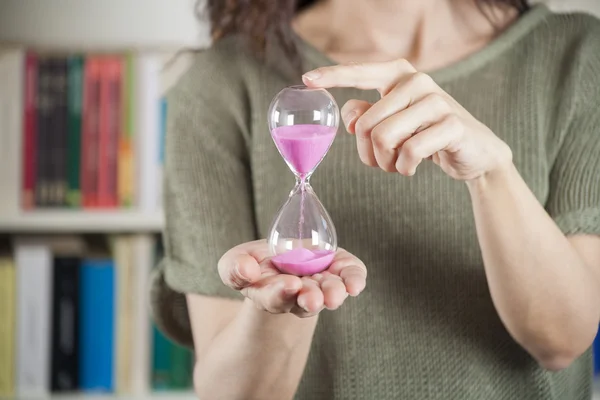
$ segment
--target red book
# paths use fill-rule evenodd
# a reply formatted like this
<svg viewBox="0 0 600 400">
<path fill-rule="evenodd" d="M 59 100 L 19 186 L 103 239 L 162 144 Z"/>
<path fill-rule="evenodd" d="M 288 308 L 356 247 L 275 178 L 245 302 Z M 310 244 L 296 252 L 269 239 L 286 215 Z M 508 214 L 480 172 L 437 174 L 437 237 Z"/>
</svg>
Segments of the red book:
<svg viewBox="0 0 600 400">
<path fill-rule="evenodd" d="M 88 208 L 98 207 L 98 189 L 99 161 L 98 152 L 100 132 L 100 90 L 102 63 L 101 58 L 92 56 L 86 61 L 84 75 L 84 90 L 82 114 L 81 157 L 81 169 L 80 182 L 82 201 L 83 207 Z"/>
<path fill-rule="evenodd" d="M 121 60 L 116 57 L 110 57 L 103 60 L 101 76 L 100 101 L 100 123 L 99 156 L 98 203 L 100 207 L 115 208 L 118 204 L 118 151 L 121 123 L 121 95 L 122 75 L 123 69 Z"/>
<path fill-rule="evenodd" d="M 35 197 L 37 145 L 36 146 L 37 117 L 36 113 L 37 79 L 38 64 L 36 55 L 30 52 L 26 54 L 25 63 L 24 100 L 23 142 L 22 190 L 22 205 L 23 209 L 32 209 L 35 205 Z"/>
</svg>

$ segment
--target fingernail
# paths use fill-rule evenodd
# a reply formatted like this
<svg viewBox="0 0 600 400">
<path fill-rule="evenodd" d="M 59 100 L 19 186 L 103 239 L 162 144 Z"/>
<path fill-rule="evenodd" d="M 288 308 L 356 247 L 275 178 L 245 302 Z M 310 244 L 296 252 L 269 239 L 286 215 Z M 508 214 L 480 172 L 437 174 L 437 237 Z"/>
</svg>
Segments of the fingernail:
<svg viewBox="0 0 600 400">
<path fill-rule="evenodd" d="M 306 312 L 310 312 L 310 311 L 307 307 L 306 305 L 300 304 L 304 302 L 298 301 L 297 303 L 299 307 L 303 309 Z"/>
<path fill-rule="evenodd" d="M 287 295 L 293 295 L 297 293 L 298 291 L 298 289 L 294 288 L 284 288 L 284 293 Z"/>
<path fill-rule="evenodd" d="M 235 273 L 236 273 L 240 278 L 245 280 L 246 278 L 242 273 L 240 267 L 240 266 L 237 262 L 234 268 Z"/>
<path fill-rule="evenodd" d="M 315 70 L 316 71 L 311 71 L 304 74 L 303 77 L 305 79 L 309 81 L 313 81 L 320 78 L 321 77 L 321 73 Z"/>
</svg>

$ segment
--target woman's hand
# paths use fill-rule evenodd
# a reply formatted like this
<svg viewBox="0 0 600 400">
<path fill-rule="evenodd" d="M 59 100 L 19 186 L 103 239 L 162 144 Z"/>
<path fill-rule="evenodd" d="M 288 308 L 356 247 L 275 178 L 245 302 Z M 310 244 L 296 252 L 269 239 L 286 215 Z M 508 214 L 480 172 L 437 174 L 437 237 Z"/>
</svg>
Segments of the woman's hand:
<svg viewBox="0 0 600 400">
<path fill-rule="evenodd" d="M 378 167 L 388 172 L 398 172 L 407 176 L 414 175 L 419 164 L 425 159 L 430 159 L 452 178 L 460 180 L 471 180 L 512 164 L 512 154 L 508 146 L 483 124 L 477 120 L 456 101 L 439 87 L 430 76 L 416 70 L 406 59 L 382 63 L 341 65 L 316 69 L 305 74 L 302 79 L 307 86 L 320 88 L 351 87 L 368 90 L 377 89 L 382 99 L 373 104 L 357 100 L 349 100 L 341 110 L 342 118 L 348 131 L 355 134 L 360 158 L 366 165 Z"/>
<path fill-rule="evenodd" d="M 299 277 L 291 275 L 283 274 L 270 262 L 270 256 L 266 240 L 260 240 L 242 244 L 231 249 L 222 257 L 218 264 L 219 274 L 225 284 L 235 290 L 239 290 L 245 297 L 249 299 L 260 309 L 273 313 L 292 313 L 300 317 L 308 317 L 316 315 L 324 308 L 334 310 L 341 306 L 348 295 L 356 296 L 365 288 L 367 272 L 364 264 L 356 257 L 344 250 L 339 249 L 336 254 L 333 263 L 325 272 L 308 277 Z"/>
</svg>

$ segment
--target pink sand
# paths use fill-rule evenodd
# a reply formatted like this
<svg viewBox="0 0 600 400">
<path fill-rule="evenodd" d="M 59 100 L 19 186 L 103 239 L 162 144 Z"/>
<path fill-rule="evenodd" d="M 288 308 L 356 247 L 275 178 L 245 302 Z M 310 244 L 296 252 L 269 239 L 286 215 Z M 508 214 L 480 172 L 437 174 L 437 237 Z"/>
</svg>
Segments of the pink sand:
<svg viewBox="0 0 600 400">
<path fill-rule="evenodd" d="M 310 173 L 316 167 L 326 154 L 336 135 L 336 128 L 321 125 L 311 124 L 303 124 L 301 125 L 284 126 L 274 129 L 271 133 L 277 147 L 282 155 L 286 160 L 294 168 L 296 173 L 303 175 Z"/>
<path fill-rule="evenodd" d="M 329 250 L 311 250 L 304 248 L 297 248 L 284 253 L 280 254 L 272 258 L 273 263 L 281 272 L 293 275 L 302 276 L 308 276 L 322 272 L 330 266 L 334 257 L 334 252 Z"/>
</svg>

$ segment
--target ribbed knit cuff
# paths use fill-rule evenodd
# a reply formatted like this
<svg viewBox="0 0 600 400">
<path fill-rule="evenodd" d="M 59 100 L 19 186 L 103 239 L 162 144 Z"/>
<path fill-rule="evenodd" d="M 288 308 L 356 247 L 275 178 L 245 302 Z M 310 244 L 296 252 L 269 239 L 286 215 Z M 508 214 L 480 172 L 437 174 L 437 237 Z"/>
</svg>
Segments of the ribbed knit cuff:
<svg viewBox="0 0 600 400">
<path fill-rule="evenodd" d="M 585 234 L 592 235 L 600 235 L 600 207 L 596 208 L 589 208 L 573 211 L 559 215 L 554 219 L 556 223 L 565 235 Z"/>
</svg>

